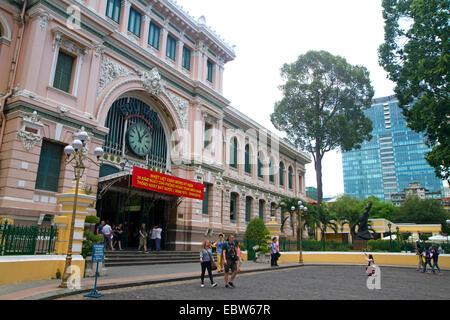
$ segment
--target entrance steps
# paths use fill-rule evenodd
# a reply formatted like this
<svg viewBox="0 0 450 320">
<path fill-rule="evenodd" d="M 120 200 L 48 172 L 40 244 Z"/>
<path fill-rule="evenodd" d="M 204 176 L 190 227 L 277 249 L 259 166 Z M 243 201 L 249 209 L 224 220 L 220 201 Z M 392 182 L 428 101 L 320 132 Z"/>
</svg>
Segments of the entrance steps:
<svg viewBox="0 0 450 320">
<path fill-rule="evenodd" d="M 122 251 L 117 250 L 113 251 L 105 251 L 105 267 L 127 266 L 142 265 L 168 264 L 183 263 L 199 263 L 200 255 L 199 257 L 199 252 L 193 251 L 151 251 L 148 253 L 139 252 L 136 250 L 130 250 Z"/>
</svg>

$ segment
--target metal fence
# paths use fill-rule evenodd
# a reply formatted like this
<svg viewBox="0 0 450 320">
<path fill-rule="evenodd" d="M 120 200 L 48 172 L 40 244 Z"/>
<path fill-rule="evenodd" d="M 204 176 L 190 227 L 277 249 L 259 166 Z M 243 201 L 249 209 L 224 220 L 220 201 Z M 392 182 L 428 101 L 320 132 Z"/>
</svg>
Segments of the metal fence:
<svg viewBox="0 0 450 320">
<path fill-rule="evenodd" d="M 21 226 L 10 225 L 6 222 L 0 226 L 0 255 L 23 255 L 46 254 L 54 253 L 55 244 L 57 236 L 57 229 L 53 227 Z"/>
</svg>

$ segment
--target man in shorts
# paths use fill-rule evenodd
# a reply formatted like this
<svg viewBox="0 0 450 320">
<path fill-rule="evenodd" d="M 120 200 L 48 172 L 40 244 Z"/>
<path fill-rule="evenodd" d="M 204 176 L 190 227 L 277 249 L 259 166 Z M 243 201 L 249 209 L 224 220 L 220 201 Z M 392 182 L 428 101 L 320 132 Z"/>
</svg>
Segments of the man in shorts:
<svg viewBox="0 0 450 320">
<path fill-rule="evenodd" d="M 237 261 L 240 259 L 237 255 L 234 240 L 234 235 L 230 235 L 227 241 L 223 247 L 223 253 L 225 276 L 225 288 L 234 288 L 233 282 L 237 274 Z M 231 279 L 228 282 L 229 271 L 232 271 Z"/>
</svg>

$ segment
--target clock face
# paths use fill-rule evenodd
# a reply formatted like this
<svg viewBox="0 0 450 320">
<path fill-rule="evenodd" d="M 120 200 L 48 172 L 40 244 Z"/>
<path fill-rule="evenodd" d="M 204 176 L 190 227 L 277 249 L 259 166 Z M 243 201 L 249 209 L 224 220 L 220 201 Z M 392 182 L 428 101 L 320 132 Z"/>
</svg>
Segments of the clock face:
<svg viewBox="0 0 450 320">
<path fill-rule="evenodd" d="M 131 151 L 137 155 L 142 157 L 146 155 L 150 152 L 151 144 L 151 134 L 149 130 L 146 125 L 142 124 L 133 124 L 127 132 L 127 141 Z"/>
</svg>

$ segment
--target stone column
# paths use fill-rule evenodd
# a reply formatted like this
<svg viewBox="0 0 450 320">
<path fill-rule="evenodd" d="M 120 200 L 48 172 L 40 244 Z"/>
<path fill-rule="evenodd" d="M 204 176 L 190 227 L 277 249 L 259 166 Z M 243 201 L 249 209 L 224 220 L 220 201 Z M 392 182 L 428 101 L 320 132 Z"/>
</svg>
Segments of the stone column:
<svg viewBox="0 0 450 320">
<path fill-rule="evenodd" d="M 121 34 L 127 35 L 128 31 L 128 25 L 130 12 L 131 2 L 130 4 L 129 0 L 124 0 L 122 3 L 122 7 L 120 16 L 121 18 L 119 30 Z"/>
<path fill-rule="evenodd" d="M 140 46 L 144 47 L 142 48 L 147 48 L 149 34 L 149 30 L 151 19 L 149 15 L 147 13 L 144 17 L 142 24 L 142 29 L 143 31 L 140 40 Z"/>
<path fill-rule="evenodd" d="M 168 30 L 166 26 L 164 27 L 163 27 L 160 33 L 161 34 L 160 37 L 161 37 L 160 42 L 161 45 L 160 46 L 159 58 L 163 60 L 165 60 L 167 47 L 167 42 Z"/>
<path fill-rule="evenodd" d="M 216 89 L 214 90 L 219 91 L 219 75 L 220 77 L 219 70 L 219 66 L 216 62 L 213 67 L 213 89 Z"/>
<path fill-rule="evenodd" d="M 176 56 L 176 68 L 180 70 L 182 69 L 183 50 L 184 44 L 182 40 L 181 39 L 183 38 L 183 34 L 180 35 L 180 40 L 177 41 Z"/>
</svg>

